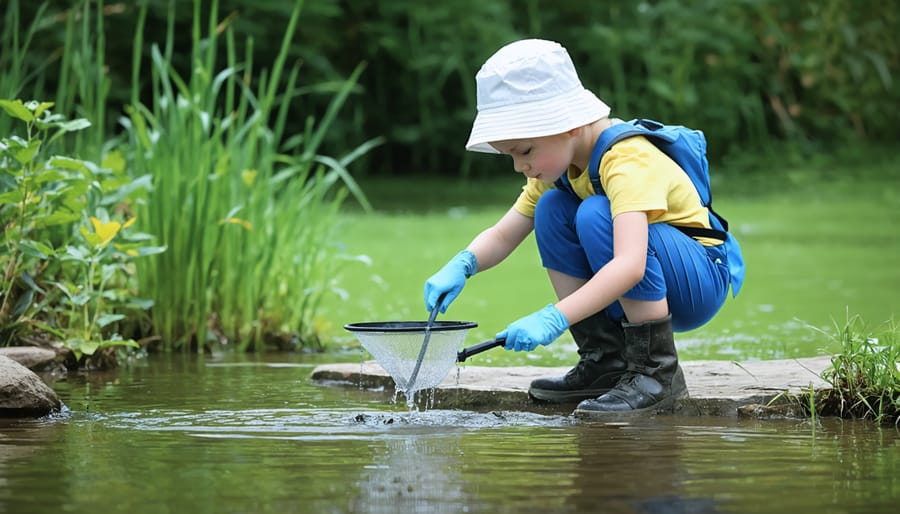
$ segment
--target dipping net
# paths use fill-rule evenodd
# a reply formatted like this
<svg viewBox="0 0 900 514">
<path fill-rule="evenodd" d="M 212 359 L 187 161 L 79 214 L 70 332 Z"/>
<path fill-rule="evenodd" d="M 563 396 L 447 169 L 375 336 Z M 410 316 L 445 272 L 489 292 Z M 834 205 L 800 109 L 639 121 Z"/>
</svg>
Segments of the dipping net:
<svg viewBox="0 0 900 514">
<path fill-rule="evenodd" d="M 430 329 L 431 333 L 427 348 L 411 391 L 409 381 L 415 367 L 425 337 L 427 322 L 409 321 L 411 322 L 374 322 L 347 324 L 344 328 L 354 333 L 360 343 L 394 379 L 397 388 L 408 394 L 420 390 L 433 388 L 441 383 L 457 361 L 457 353 L 461 348 L 468 330 L 478 325 L 473 322 L 443 321 L 435 322 Z"/>
</svg>

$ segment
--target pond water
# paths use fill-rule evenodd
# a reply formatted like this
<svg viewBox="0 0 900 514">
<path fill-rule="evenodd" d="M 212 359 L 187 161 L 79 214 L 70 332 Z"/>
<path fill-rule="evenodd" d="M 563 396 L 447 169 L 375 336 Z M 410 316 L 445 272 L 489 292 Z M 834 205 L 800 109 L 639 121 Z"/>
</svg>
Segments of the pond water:
<svg viewBox="0 0 900 514">
<path fill-rule="evenodd" d="M 440 410 L 408 411 L 404 402 L 393 403 L 391 392 L 312 384 L 308 378 L 320 355 L 268 355 L 260 356 L 160 356 L 108 373 L 75 374 L 53 384 L 69 409 L 62 415 L 34 421 L 0 421 L 0 512 L 242 513 L 247 512 L 381 513 L 542 512 L 705 513 L 895 513 L 900 496 L 900 434 L 895 427 L 878 427 L 868 423 L 825 419 L 815 426 L 806 421 L 751 421 L 732 418 L 657 418 L 617 423 L 583 423 L 565 413 L 481 412 Z"/>
</svg>

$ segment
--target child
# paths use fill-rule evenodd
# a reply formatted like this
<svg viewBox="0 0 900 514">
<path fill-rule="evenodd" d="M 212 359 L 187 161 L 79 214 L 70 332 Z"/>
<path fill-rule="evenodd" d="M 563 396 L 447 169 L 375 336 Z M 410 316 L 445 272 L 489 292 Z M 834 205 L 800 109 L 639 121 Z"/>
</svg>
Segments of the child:
<svg viewBox="0 0 900 514">
<path fill-rule="evenodd" d="M 553 342 L 568 328 L 579 348 L 580 362 L 564 376 L 533 380 L 528 393 L 536 399 L 554 402 L 579 401 L 575 415 L 590 418 L 671 411 L 676 400 L 689 396 L 678 360 L 672 331 L 691 330 L 709 321 L 724 302 L 731 280 L 722 241 L 687 236 L 675 226 L 710 227 L 709 215 L 689 177 L 669 157 L 640 135 L 615 143 L 599 162 L 600 182 L 606 194 L 595 194 L 586 170 L 594 144 L 603 130 L 620 121 L 608 118 L 611 108 L 583 87 L 566 50 L 555 42 L 533 39 L 510 43 L 488 58 L 476 76 L 478 110 L 466 148 L 475 151 L 511 155 L 514 169 L 528 179 L 515 204 L 497 223 L 482 232 L 424 284 L 425 307 L 430 311 L 443 293 L 442 313 L 461 292 L 467 278 L 501 263 L 534 229 L 539 253 L 559 301 L 514 322 L 499 334 L 507 350 L 528 351 Z M 553 186 L 562 177 L 569 181 L 571 192 Z"/>
</svg>

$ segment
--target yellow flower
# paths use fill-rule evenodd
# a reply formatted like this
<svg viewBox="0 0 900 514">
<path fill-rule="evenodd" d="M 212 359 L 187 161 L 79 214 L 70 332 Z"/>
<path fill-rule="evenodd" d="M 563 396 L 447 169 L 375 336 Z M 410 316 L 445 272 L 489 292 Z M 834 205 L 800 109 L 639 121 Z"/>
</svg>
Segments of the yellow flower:
<svg viewBox="0 0 900 514">
<path fill-rule="evenodd" d="M 123 224 L 115 221 L 104 222 L 91 215 L 90 220 L 98 240 L 92 242 L 101 248 L 107 246 L 115 237 L 120 231 L 131 226 L 134 222 L 136 218 L 132 218 L 128 220 Z"/>
<path fill-rule="evenodd" d="M 121 230 L 122 226 L 120 222 L 114 221 L 104 222 L 95 217 L 91 216 L 90 220 L 95 232 L 99 238 L 97 245 L 104 248 L 117 234 Z"/>
</svg>

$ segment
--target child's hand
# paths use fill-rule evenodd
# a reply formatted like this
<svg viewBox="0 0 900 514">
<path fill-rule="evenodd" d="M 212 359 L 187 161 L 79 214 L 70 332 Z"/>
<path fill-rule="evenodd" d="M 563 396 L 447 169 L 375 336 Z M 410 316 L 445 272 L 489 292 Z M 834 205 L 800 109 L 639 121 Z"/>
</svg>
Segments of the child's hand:
<svg viewBox="0 0 900 514">
<path fill-rule="evenodd" d="M 431 312 L 442 294 L 446 293 L 446 297 L 440 307 L 440 312 L 445 313 L 450 304 L 461 292 L 465 284 L 466 279 L 477 272 L 477 260 L 474 254 L 468 250 L 463 250 L 455 256 L 439 271 L 426 281 L 424 289 L 424 299 L 427 312 Z"/>
<path fill-rule="evenodd" d="M 505 349 L 519 351 L 532 351 L 539 345 L 548 345 L 558 338 L 569 326 L 568 319 L 552 304 L 539 311 L 518 320 L 509 325 L 505 331 L 498 333 L 496 338 L 506 338 Z"/>
</svg>

